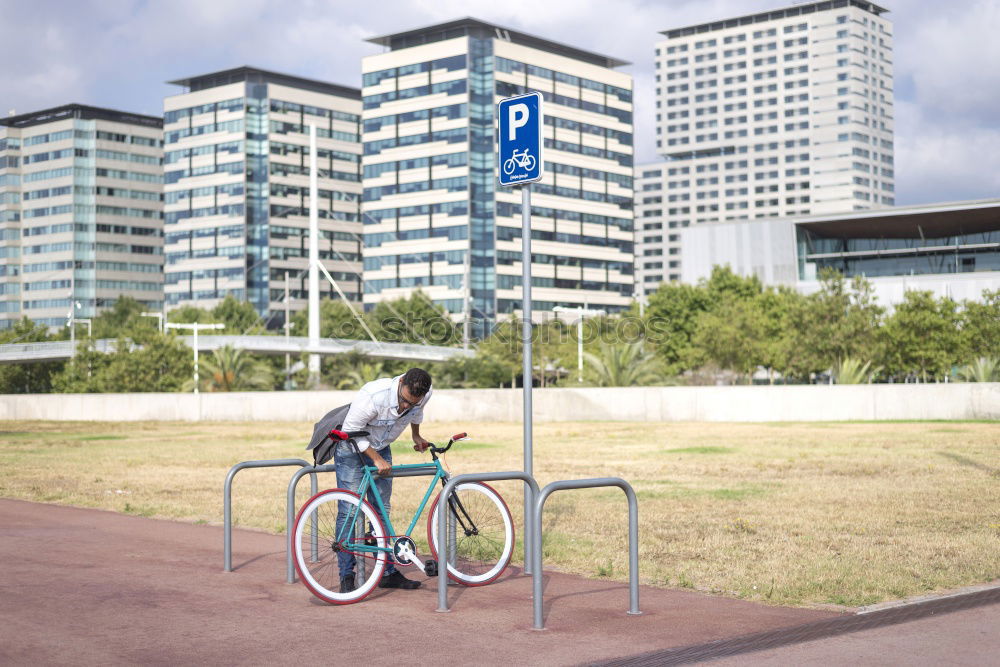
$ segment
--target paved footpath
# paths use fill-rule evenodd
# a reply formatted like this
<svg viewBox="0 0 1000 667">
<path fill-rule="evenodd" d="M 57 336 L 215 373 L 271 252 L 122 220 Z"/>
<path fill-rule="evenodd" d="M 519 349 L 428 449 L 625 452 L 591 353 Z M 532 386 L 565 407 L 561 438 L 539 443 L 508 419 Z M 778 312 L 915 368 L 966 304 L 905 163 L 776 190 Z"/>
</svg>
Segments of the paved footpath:
<svg viewBox="0 0 1000 667">
<path fill-rule="evenodd" d="M 284 537 L 242 530 L 233 531 L 234 573 L 222 572 L 222 527 L 146 519 L 108 512 L 0 499 L 0 664 L 277 664 L 387 660 L 423 665 L 508 664 L 557 665 L 601 662 L 837 618 L 834 612 L 774 607 L 688 592 L 643 587 L 640 593 L 641 616 L 627 616 L 628 592 L 625 584 L 552 573 L 545 576 L 546 631 L 532 631 L 531 579 L 513 568 L 493 585 L 480 588 L 450 587 L 451 613 L 438 614 L 436 579 L 416 591 L 377 591 L 360 604 L 335 607 L 318 602 L 301 584 L 285 584 Z"/>
</svg>

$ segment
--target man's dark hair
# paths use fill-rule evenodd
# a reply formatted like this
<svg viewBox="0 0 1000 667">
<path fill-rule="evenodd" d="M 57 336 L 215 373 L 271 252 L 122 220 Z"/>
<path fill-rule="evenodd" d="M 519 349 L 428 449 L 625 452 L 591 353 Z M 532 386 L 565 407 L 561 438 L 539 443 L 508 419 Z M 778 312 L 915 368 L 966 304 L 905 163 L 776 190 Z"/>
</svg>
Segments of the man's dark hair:
<svg viewBox="0 0 1000 667">
<path fill-rule="evenodd" d="M 412 392 L 415 397 L 422 397 L 426 395 L 430 388 L 432 383 L 431 377 L 428 372 L 420 368 L 411 368 L 402 377 L 401 382 Z"/>
</svg>

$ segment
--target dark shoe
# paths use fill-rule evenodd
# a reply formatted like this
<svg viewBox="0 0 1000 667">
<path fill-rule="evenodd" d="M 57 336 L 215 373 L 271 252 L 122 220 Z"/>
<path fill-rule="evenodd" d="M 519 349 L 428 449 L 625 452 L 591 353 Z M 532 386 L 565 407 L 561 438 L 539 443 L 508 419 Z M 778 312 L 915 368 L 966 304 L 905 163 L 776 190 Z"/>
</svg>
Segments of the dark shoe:
<svg viewBox="0 0 1000 667">
<path fill-rule="evenodd" d="M 340 583 L 340 593 L 342 594 L 349 593 L 354 591 L 356 587 L 355 582 L 355 576 L 351 574 L 341 578 Z"/>
<path fill-rule="evenodd" d="M 417 589 L 422 585 L 421 582 L 408 579 L 397 570 L 388 575 L 382 577 L 379 583 L 379 588 L 398 588 L 408 590 Z"/>
</svg>

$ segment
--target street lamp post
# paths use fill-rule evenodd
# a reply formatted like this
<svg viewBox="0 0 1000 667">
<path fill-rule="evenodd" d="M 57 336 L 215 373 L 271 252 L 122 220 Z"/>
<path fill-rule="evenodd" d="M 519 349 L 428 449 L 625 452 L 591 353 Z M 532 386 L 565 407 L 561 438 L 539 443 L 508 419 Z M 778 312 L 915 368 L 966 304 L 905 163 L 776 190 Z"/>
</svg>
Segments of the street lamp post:
<svg viewBox="0 0 1000 667">
<path fill-rule="evenodd" d="M 75 310 L 83 307 L 75 298 L 75 261 L 71 273 L 69 297 L 70 303 L 69 312 L 67 316 L 67 324 L 70 329 L 71 358 L 75 358 L 75 323 L 77 319 L 75 315 Z"/>
<path fill-rule="evenodd" d="M 284 326 L 286 349 L 290 342 L 290 299 L 289 272 L 286 270 L 284 278 Z M 290 380 L 290 353 L 286 351 L 285 356 L 285 385 L 284 387 L 287 391 Z"/>
<path fill-rule="evenodd" d="M 586 316 L 604 315 L 606 311 L 599 309 L 591 309 L 584 307 L 569 308 L 567 307 L 555 306 L 552 311 L 559 313 L 573 314 L 579 316 L 577 323 L 578 353 L 578 381 L 582 383 L 583 379 L 583 329 L 583 321 Z"/>
<path fill-rule="evenodd" d="M 194 394 L 199 393 L 199 361 L 198 334 L 199 330 L 215 330 L 222 329 L 226 326 L 221 323 L 166 323 L 164 328 L 171 329 L 186 329 L 193 330 L 194 370 Z"/>
<path fill-rule="evenodd" d="M 646 301 L 646 296 L 644 292 L 640 290 L 641 291 L 635 291 L 633 295 L 636 299 L 638 303 L 639 307 L 639 314 L 640 318 L 644 318 L 644 313 Z"/>
</svg>

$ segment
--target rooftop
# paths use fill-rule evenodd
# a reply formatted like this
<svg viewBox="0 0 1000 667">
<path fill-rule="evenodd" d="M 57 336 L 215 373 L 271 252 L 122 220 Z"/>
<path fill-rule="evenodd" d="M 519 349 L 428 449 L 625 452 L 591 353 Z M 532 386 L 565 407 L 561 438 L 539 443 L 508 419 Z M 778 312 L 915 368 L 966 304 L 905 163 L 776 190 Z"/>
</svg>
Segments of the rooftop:
<svg viewBox="0 0 1000 667">
<path fill-rule="evenodd" d="M 613 68 L 632 64 L 626 61 L 588 51 L 469 17 L 392 34 L 370 38 L 366 41 L 397 50 L 469 35 L 483 37 L 492 37 L 607 68 Z"/>
<path fill-rule="evenodd" d="M 361 99 L 360 89 L 261 69 L 244 65 L 239 67 L 175 80 L 167 83 L 185 87 L 191 92 L 242 82 L 271 83 L 354 99 Z"/>
<path fill-rule="evenodd" d="M 58 121 L 70 118 L 75 118 L 88 120 L 95 119 L 139 125 L 150 127 L 162 127 L 164 120 L 160 117 L 137 114 L 110 109 L 72 103 L 66 105 L 24 114 L 0 118 L 0 125 L 18 128 L 29 127 Z"/>
<path fill-rule="evenodd" d="M 824 0 L 826 1 L 801 4 L 781 9 L 696 25 L 661 31 L 663 35 L 670 39 L 752 24 L 843 8 L 850 6 L 856 7 L 876 15 L 886 14 L 889 10 L 873 3 L 856 0 Z"/>
<path fill-rule="evenodd" d="M 855 211 L 851 213 L 793 218 L 795 225 L 823 237 L 844 238 L 939 238 L 990 231 L 1000 230 L 1000 199 L 985 199 Z"/>
</svg>

